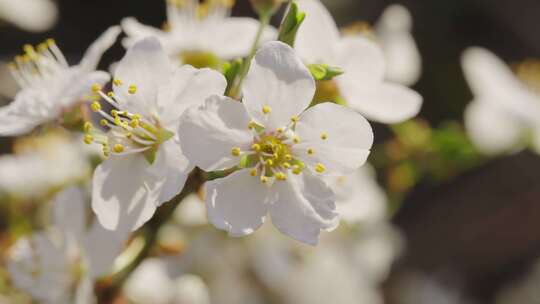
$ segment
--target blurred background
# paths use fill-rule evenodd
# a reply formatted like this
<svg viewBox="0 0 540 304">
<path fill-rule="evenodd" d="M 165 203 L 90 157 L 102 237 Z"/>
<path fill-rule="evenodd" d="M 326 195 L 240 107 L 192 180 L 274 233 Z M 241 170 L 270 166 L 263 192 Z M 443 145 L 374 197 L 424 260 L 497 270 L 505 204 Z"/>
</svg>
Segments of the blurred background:
<svg viewBox="0 0 540 304">
<path fill-rule="evenodd" d="M 519 287 L 528 300 L 504 303 L 540 303 L 540 296 L 531 288 L 523 287 L 525 280 L 533 275 L 540 256 L 540 158 L 531 152 L 520 152 L 512 155 L 492 158 L 435 180 L 424 175 L 404 192 L 392 220 L 403 235 L 405 242 L 403 254 L 395 261 L 391 273 L 382 286 L 388 304 L 414 303 L 419 304 L 502 303 L 501 294 Z M 492 51 L 509 64 L 529 58 L 540 58 L 540 0 L 441 0 L 435 1 L 417 0 L 395 1 L 369 0 L 325 0 L 339 24 L 344 26 L 359 20 L 374 23 L 389 4 L 401 3 L 410 10 L 414 21 L 413 34 L 423 59 L 423 71 L 420 81 L 413 86 L 425 99 L 420 118 L 421 123 L 435 127 L 451 124 L 461 125 L 465 105 L 473 99 L 460 66 L 460 54 L 469 46 L 482 46 Z M 54 38 L 70 61 L 78 60 L 88 45 L 108 27 L 118 23 L 124 16 L 136 16 L 142 23 L 160 27 L 165 19 L 165 1 L 149 0 L 56 0 L 59 11 L 57 24 L 50 30 L 42 33 L 30 33 L 0 20 L 0 59 L 8 60 L 20 52 L 21 46 L 27 43 L 36 44 L 50 37 Z M 11 101 L 18 88 L 3 68 L 0 77 L 0 105 Z M 104 56 L 101 66 L 104 70 L 116 59 L 123 55 L 124 49 L 118 44 Z M 247 0 L 238 0 L 233 15 L 254 15 Z M 376 140 L 382 144 L 392 135 L 386 126 L 376 125 Z M 13 138 L 0 138 L 0 152 L 12 153 Z M 379 180 L 383 185 L 387 184 L 388 172 L 379 173 Z M 536 288 L 540 290 L 540 276 L 538 276 Z M 8 221 L 4 216 L 0 215 L 0 221 Z"/>
</svg>

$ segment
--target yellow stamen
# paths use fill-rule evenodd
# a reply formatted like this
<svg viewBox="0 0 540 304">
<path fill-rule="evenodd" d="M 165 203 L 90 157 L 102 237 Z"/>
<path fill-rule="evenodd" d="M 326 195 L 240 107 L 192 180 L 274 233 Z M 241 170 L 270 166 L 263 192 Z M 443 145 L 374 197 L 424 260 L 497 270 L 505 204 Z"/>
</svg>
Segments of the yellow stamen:
<svg viewBox="0 0 540 304">
<path fill-rule="evenodd" d="M 250 171 L 250 175 L 254 177 L 257 176 L 257 169 L 253 169 Z"/>
<path fill-rule="evenodd" d="M 324 173 L 326 171 L 326 167 L 321 163 L 317 163 L 315 167 L 316 172 L 320 173 Z"/>
<path fill-rule="evenodd" d="M 137 90 L 137 86 L 135 85 L 130 85 L 128 89 L 128 93 L 132 95 L 136 94 Z"/>
<path fill-rule="evenodd" d="M 302 173 L 302 168 L 300 166 L 296 165 L 293 168 L 292 172 L 294 173 L 292 174 L 298 175 Z"/>
<path fill-rule="evenodd" d="M 284 181 L 287 180 L 287 176 L 283 173 L 282 172 L 278 172 L 277 174 L 276 172 L 276 179 L 280 181 Z"/>
<path fill-rule="evenodd" d="M 86 144 L 90 144 L 94 141 L 94 137 L 91 135 L 90 134 L 86 134 L 84 137 L 84 143 Z"/>
<path fill-rule="evenodd" d="M 261 179 L 261 183 L 265 184 L 268 183 L 268 177 L 264 176 L 261 176 L 260 181 Z"/>
<path fill-rule="evenodd" d="M 293 159 L 292 155 L 290 154 L 286 154 L 285 156 L 285 160 L 290 161 Z"/>
<path fill-rule="evenodd" d="M 321 136 L 322 141 L 323 140 L 327 140 L 328 138 L 328 134 L 326 133 L 322 133 Z"/>
<path fill-rule="evenodd" d="M 310 148 L 307 150 L 307 154 L 309 155 L 313 155 L 315 153 L 314 149 Z"/>
<path fill-rule="evenodd" d="M 123 84 L 122 80 L 116 78 L 113 80 L 113 84 L 116 86 L 121 86 Z"/>
<path fill-rule="evenodd" d="M 97 112 L 101 110 L 101 104 L 99 102 L 95 101 L 93 102 L 92 102 L 91 106 L 91 110 L 95 112 Z"/>
<path fill-rule="evenodd" d="M 233 147 L 235 148 L 232 148 L 231 153 L 233 156 L 240 156 L 241 152 L 241 149 L 237 147 Z"/>
<path fill-rule="evenodd" d="M 271 166 L 273 166 L 274 163 L 272 159 L 267 159 L 266 161 L 266 165 Z"/>
<path fill-rule="evenodd" d="M 104 126 L 108 126 L 108 121 L 105 119 L 101 119 L 100 121 L 100 125 Z"/>
<path fill-rule="evenodd" d="M 291 120 L 293 123 L 297 123 L 299 121 L 299 117 L 297 116 L 293 116 L 292 118 L 291 116 Z"/>
<path fill-rule="evenodd" d="M 115 144 L 113 147 L 113 151 L 116 153 L 122 153 L 124 150 L 124 146 L 121 144 Z"/>
<path fill-rule="evenodd" d="M 264 107 L 263 105 L 262 111 L 264 114 L 268 114 L 272 112 L 272 110 L 270 106 L 266 105 Z"/>
<path fill-rule="evenodd" d="M 86 133 L 90 132 L 93 128 L 93 127 L 92 123 L 88 122 L 85 122 L 84 125 L 84 130 Z"/>
<path fill-rule="evenodd" d="M 102 89 L 102 87 L 98 84 L 93 84 L 91 88 L 92 90 L 92 92 L 97 93 L 101 91 Z"/>
<path fill-rule="evenodd" d="M 293 138 L 293 142 L 296 144 L 298 144 L 300 142 L 300 138 L 298 136 L 294 136 Z"/>
<path fill-rule="evenodd" d="M 253 144 L 251 148 L 252 148 L 253 151 L 258 152 L 261 150 L 261 146 L 258 144 Z"/>
</svg>

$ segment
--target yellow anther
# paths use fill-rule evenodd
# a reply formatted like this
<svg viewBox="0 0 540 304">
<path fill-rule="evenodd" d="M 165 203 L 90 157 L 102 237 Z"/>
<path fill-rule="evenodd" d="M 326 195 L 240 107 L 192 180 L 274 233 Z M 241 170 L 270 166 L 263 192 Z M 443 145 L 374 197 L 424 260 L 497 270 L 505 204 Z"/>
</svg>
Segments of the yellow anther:
<svg viewBox="0 0 540 304">
<path fill-rule="evenodd" d="M 114 92 L 111 91 L 107 93 L 107 96 L 111 98 L 114 98 L 115 94 L 114 96 Z"/>
<path fill-rule="evenodd" d="M 293 158 L 291 154 L 286 154 L 285 157 L 286 162 L 287 161 L 291 161 Z"/>
<path fill-rule="evenodd" d="M 116 153 L 122 153 L 124 150 L 124 146 L 121 144 L 115 144 L 113 147 L 113 151 Z"/>
<path fill-rule="evenodd" d="M 254 169 L 250 170 L 250 175 L 254 177 L 257 176 L 257 169 Z"/>
<path fill-rule="evenodd" d="M 8 67 L 13 70 L 16 70 L 17 69 L 17 65 L 13 62 L 9 62 L 11 63 L 8 63 Z"/>
<path fill-rule="evenodd" d="M 123 84 L 122 80 L 116 78 L 114 79 L 113 80 L 113 85 L 117 86 L 121 86 Z"/>
<path fill-rule="evenodd" d="M 298 175 L 302 173 L 302 168 L 300 166 L 296 165 L 293 168 L 292 172 L 294 173 L 292 174 Z"/>
<path fill-rule="evenodd" d="M 115 118 L 114 116 L 114 121 L 115 125 L 120 126 L 122 126 L 123 125 L 121 120 L 120 117 L 116 116 Z"/>
<path fill-rule="evenodd" d="M 112 108 L 111 112 L 110 112 L 113 117 L 117 117 L 119 113 L 118 112 L 117 110 L 113 109 Z"/>
<path fill-rule="evenodd" d="M 294 136 L 293 138 L 293 142 L 296 144 L 298 144 L 300 142 L 300 138 L 298 136 Z"/>
<path fill-rule="evenodd" d="M 132 95 L 135 94 L 136 94 L 137 90 L 137 86 L 135 85 L 130 85 L 128 89 L 128 93 Z"/>
<path fill-rule="evenodd" d="M 139 125 L 139 120 L 135 119 L 134 119 L 130 121 L 129 125 L 133 128 L 137 128 Z"/>
<path fill-rule="evenodd" d="M 320 173 L 324 173 L 326 171 L 326 167 L 321 163 L 317 163 L 315 167 L 316 172 Z"/>
<path fill-rule="evenodd" d="M 327 140 L 328 138 L 328 134 L 326 133 L 322 133 L 321 136 L 322 141 L 323 140 Z"/>
<path fill-rule="evenodd" d="M 276 172 L 276 176 L 275 174 L 277 180 L 282 181 L 283 181 L 287 180 L 287 176 L 283 173 L 282 172 L 278 172 L 277 174 Z"/>
<path fill-rule="evenodd" d="M 89 122 L 85 122 L 84 125 L 83 130 L 84 128 L 84 132 L 88 133 L 89 132 L 93 129 L 93 127 L 92 123 Z"/>
<path fill-rule="evenodd" d="M 96 93 L 100 92 L 102 88 L 101 85 L 97 84 L 93 84 L 91 88 L 92 90 L 92 92 Z"/>
<path fill-rule="evenodd" d="M 262 111 L 264 114 L 268 114 L 272 112 L 272 110 L 270 106 L 266 105 L 264 107 L 263 105 Z"/>
<path fill-rule="evenodd" d="M 28 54 L 24 54 L 22 57 L 23 62 L 27 63 L 31 61 L 31 59 L 29 55 Z"/>
<path fill-rule="evenodd" d="M 265 161 L 266 165 L 271 166 L 273 166 L 274 162 L 272 159 L 268 159 Z"/>
<path fill-rule="evenodd" d="M 134 136 L 133 135 L 131 132 L 127 132 L 129 133 L 126 133 L 125 137 L 126 135 L 126 138 L 130 139 Z"/>
<path fill-rule="evenodd" d="M 48 49 L 48 45 L 45 43 L 40 43 L 39 45 L 38 43 L 37 50 L 40 52 L 44 52 Z"/>
<path fill-rule="evenodd" d="M 232 148 L 231 153 L 233 156 L 240 156 L 241 154 L 241 149 L 237 147 L 233 147 L 235 148 Z"/>
<path fill-rule="evenodd" d="M 261 150 L 261 146 L 258 144 L 253 144 L 251 147 L 253 151 L 258 152 Z"/>
<path fill-rule="evenodd" d="M 277 131 L 279 133 L 283 133 L 284 132 L 284 128 L 278 128 Z"/>
<path fill-rule="evenodd" d="M 91 106 L 91 110 L 95 112 L 97 112 L 101 110 L 101 104 L 99 102 L 95 101 L 93 102 L 92 102 Z"/>
<path fill-rule="evenodd" d="M 50 38 L 45 41 L 45 42 L 48 46 L 52 46 L 56 44 L 54 39 Z"/>
<path fill-rule="evenodd" d="M 293 123 L 297 123 L 299 121 L 299 117 L 297 116 L 293 116 L 292 118 L 291 116 L 291 120 Z"/>
<path fill-rule="evenodd" d="M 15 62 L 19 63 L 23 62 L 23 56 L 19 55 L 18 55 L 14 57 Z"/>
<path fill-rule="evenodd" d="M 310 148 L 307 150 L 307 154 L 309 155 L 313 155 L 315 153 L 314 149 Z"/>
<path fill-rule="evenodd" d="M 287 169 L 289 169 L 291 166 L 291 164 L 287 162 L 285 162 L 284 164 L 283 162 L 283 167 Z"/>
<path fill-rule="evenodd" d="M 31 55 L 35 54 L 35 50 L 33 46 L 29 44 L 27 44 L 23 46 L 23 48 L 24 52 L 25 52 Z"/>
<path fill-rule="evenodd" d="M 108 121 L 105 119 L 101 119 L 100 121 L 100 125 L 103 126 L 108 126 Z"/>
<path fill-rule="evenodd" d="M 139 120 L 143 117 L 139 114 L 134 114 L 133 117 L 133 119 Z"/>
<path fill-rule="evenodd" d="M 260 181 L 261 179 L 261 183 L 265 184 L 268 183 L 268 177 L 264 176 L 261 176 Z"/>
<path fill-rule="evenodd" d="M 248 128 L 249 129 L 251 130 L 255 128 L 257 124 L 253 121 L 251 121 L 250 123 L 249 121 Z"/>
<path fill-rule="evenodd" d="M 92 135 L 88 134 L 87 133 L 84 137 L 84 139 L 83 139 L 85 144 L 90 144 L 94 141 L 94 137 Z"/>
<path fill-rule="evenodd" d="M 273 156 L 273 158 L 277 160 L 278 158 L 279 160 L 279 154 L 278 153 L 274 153 Z"/>
</svg>

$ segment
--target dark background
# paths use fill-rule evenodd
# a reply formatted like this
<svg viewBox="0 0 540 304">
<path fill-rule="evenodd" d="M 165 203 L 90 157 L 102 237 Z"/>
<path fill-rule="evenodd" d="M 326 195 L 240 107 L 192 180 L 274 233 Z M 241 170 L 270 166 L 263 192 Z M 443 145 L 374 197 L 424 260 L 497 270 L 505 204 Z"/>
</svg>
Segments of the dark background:
<svg viewBox="0 0 540 304">
<path fill-rule="evenodd" d="M 540 158 L 528 152 L 519 154 L 495 159 L 483 166 L 436 187 L 419 186 L 409 195 L 394 221 L 403 231 L 408 242 L 406 254 L 397 262 L 392 275 L 385 285 L 390 303 L 400 304 L 399 296 L 393 296 L 394 289 L 407 272 L 419 271 L 459 290 L 477 303 L 493 303 L 496 291 L 526 274 L 540 254 Z M 462 74 L 459 62 L 461 52 L 469 46 L 482 46 L 491 50 L 508 62 L 520 61 L 527 58 L 540 58 L 540 0 L 408 0 L 404 1 L 360 0 L 330 0 L 340 25 L 359 20 L 376 21 L 385 7 L 392 3 L 402 3 L 410 9 L 414 18 L 414 34 L 423 58 L 423 76 L 415 87 L 424 97 L 425 101 L 421 116 L 435 126 L 446 120 L 461 120 L 464 107 L 472 98 Z M 60 21 L 52 31 L 40 34 L 29 34 L 5 25 L 0 26 L 0 58 L 6 59 L 16 54 L 24 43 L 37 43 L 49 37 L 55 38 L 60 47 L 73 62 L 77 61 L 89 44 L 109 26 L 116 24 L 125 16 L 135 16 L 143 23 L 160 26 L 165 19 L 165 1 L 154 0 L 59 0 Z M 102 68 L 123 55 L 123 48 L 118 45 L 104 56 Z M 252 14 L 247 0 L 239 0 L 234 14 L 241 15 Z M 9 139 L 2 139 L 0 150 L 9 150 Z"/>
</svg>

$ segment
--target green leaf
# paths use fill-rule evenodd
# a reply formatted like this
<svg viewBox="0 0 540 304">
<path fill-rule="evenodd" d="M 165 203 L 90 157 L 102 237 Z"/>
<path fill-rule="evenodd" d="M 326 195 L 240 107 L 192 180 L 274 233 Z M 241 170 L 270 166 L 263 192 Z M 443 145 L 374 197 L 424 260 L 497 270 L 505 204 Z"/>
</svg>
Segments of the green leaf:
<svg viewBox="0 0 540 304">
<path fill-rule="evenodd" d="M 300 12 L 298 6 L 296 2 L 292 2 L 288 12 L 282 23 L 279 31 L 278 40 L 287 44 L 293 47 L 295 42 L 297 33 L 306 16 L 304 12 Z"/>
</svg>

